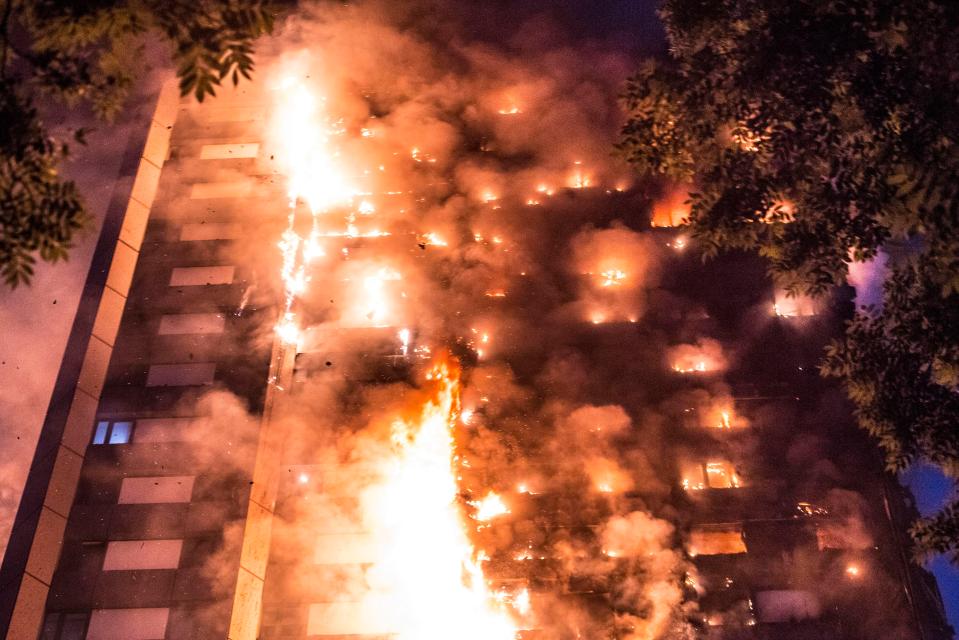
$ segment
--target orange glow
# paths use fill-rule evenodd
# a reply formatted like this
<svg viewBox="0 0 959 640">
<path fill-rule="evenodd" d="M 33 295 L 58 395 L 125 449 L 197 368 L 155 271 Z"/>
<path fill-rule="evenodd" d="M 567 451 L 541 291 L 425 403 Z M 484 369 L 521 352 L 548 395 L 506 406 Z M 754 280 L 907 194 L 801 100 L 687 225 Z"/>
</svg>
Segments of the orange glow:
<svg viewBox="0 0 959 640">
<path fill-rule="evenodd" d="M 845 571 L 846 575 L 850 578 L 854 579 L 858 579 L 861 575 L 861 569 L 858 564 L 851 563 L 846 566 Z"/>
<path fill-rule="evenodd" d="M 667 360 L 674 371 L 685 374 L 698 374 L 724 370 L 727 364 L 721 345 L 718 341 L 706 338 L 701 340 L 694 344 L 683 344 L 670 348 L 667 353 Z"/>
<path fill-rule="evenodd" d="M 473 517 L 478 521 L 483 522 L 487 522 L 501 515 L 509 514 L 510 510 L 499 495 L 491 491 L 486 497 L 481 500 L 469 503 L 477 509 Z"/>
<path fill-rule="evenodd" d="M 603 278 L 601 285 L 603 287 L 620 286 L 628 275 L 624 271 L 617 269 L 611 269 L 605 271 L 600 274 Z"/>
<path fill-rule="evenodd" d="M 691 186 L 686 185 L 674 188 L 667 193 L 663 198 L 653 203 L 651 221 L 652 227 L 672 227 L 684 225 L 692 209 L 688 203 Z"/>
<path fill-rule="evenodd" d="M 447 242 L 438 236 L 438 234 L 434 232 L 429 232 L 422 235 L 423 241 L 426 245 L 435 246 L 448 246 Z"/>
</svg>

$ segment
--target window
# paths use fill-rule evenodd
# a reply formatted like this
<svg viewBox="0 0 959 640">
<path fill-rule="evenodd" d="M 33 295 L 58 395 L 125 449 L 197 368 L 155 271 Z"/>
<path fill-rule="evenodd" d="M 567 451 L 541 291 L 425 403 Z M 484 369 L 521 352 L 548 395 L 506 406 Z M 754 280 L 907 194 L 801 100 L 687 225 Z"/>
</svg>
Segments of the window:
<svg viewBox="0 0 959 640">
<path fill-rule="evenodd" d="M 161 640 L 165 637 L 170 608 L 139 608 L 137 609 L 99 609 L 92 612 L 86 640 Z"/>
<path fill-rule="evenodd" d="M 133 421 L 98 421 L 95 430 L 92 444 L 96 445 L 111 444 L 125 444 L 130 442 L 133 429 Z"/>
<path fill-rule="evenodd" d="M 732 463 L 725 461 L 719 461 L 715 462 L 707 462 L 705 466 L 708 487 L 717 489 L 736 488 L 740 487 L 740 480 Z"/>
<path fill-rule="evenodd" d="M 174 268 L 171 275 L 170 286 L 195 286 L 229 284 L 233 282 L 235 273 L 235 267 L 227 265 L 220 266 L 190 267 L 182 267 Z"/>
<path fill-rule="evenodd" d="M 690 491 L 696 491 L 708 488 L 713 489 L 719 489 L 740 488 L 743 483 L 733 464 L 728 461 L 711 461 L 703 463 L 695 462 L 683 464 L 680 469 L 683 488 Z"/>
<path fill-rule="evenodd" d="M 746 553 L 747 549 L 743 537 L 742 525 L 738 524 L 726 524 L 722 525 L 709 525 L 694 527 L 690 533 L 688 549 L 691 556 L 734 554 Z"/>
<path fill-rule="evenodd" d="M 84 640 L 86 635 L 89 613 L 65 613 L 58 612 L 47 614 L 38 640 Z"/>
<path fill-rule="evenodd" d="M 784 288 L 777 287 L 774 294 L 774 312 L 781 317 L 805 317 L 817 315 L 818 311 L 818 303 L 816 299 L 808 295 L 802 294 L 794 296 L 789 296 Z"/>
<path fill-rule="evenodd" d="M 194 476 L 159 476 L 155 477 L 129 477 L 123 479 L 118 501 L 119 504 L 138 504 L 179 503 L 190 502 L 195 478 Z"/>
<path fill-rule="evenodd" d="M 213 385 L 216 363 L 185 363 L 183 364 L 169 364 L 151 365 L 148 371 L 146 386 L 150 387 L 163 386 L 196 386 Z"/>
<path fill-rule="evenodd" d="M 152 540 L 112 541 L 108 543 L 102 571 L 165 569 L 176 569 L 179 564 L 183 540 Z"/>
</svg>

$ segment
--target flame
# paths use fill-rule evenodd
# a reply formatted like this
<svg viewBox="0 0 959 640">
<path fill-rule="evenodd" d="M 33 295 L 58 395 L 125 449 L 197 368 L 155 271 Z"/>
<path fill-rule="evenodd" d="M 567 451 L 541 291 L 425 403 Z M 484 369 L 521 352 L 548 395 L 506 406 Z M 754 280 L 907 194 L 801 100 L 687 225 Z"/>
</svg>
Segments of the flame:
<svg viewBox="0 0 959 640">
<path fill-rule="evenodd" d="M 475 519 L 481 522 L 487 522 L 501 515 L 509 514 L 510 510 L 499 495 L 491 491 L 486 497 L 481 500 L 469 503 L 476 508 Z"/>
<path fill-rule="evenodd" d="M 437 246 L 448 246 L 448 243 L 438 236 L 438 234 L 434 232 L 429 232 L 422 235 L 424 244 L 428 245 Z"/>
<path fill-rule="evenodd" d="M 617 286 L 621 285 L 628 275 L 624 271 L 617 269 L 611 269 L 602 272 L 601 275 L 603 279 L 600 286 L 605 287 Z"/>
<path fill-rule="evenodd" d="M 293 344 L 299 340 L 299 332 L 292 309 L 295 298 L 303 294 L 309 279 L 306 273 L 306 265 L 326 254 L 319 242 L 318 216 L 334 207 L 350 203 L 357 192 L 346 178 L 338 158 L 338 153 L 332 147 L 330 138 L 342 132 L 334 127 L 324 108 L 324 99 L 319 98 L 293 76 L 289 76 L 279 86 L 280 98 L 273 121 L 278 148 L 278 161 L 288 180 L 287 190 L 289 205 L 288 224 L 279 244 L 283 256 L 281 275 L 285 289 L 285 303 L 281 322 L 274 327 L 282 343 Z M 295 231 L 296 205 L 300 198 L 308 204 L 312 218 L 312 228 L 305 242 Z"/>
<path fill-rule="evenodd" d="M 485 556 L 474 549 L 466 535 L 462 513 L 458 503 L 457 464 L 461 462 L 455 453 L 454 432 L 460 409 L 460 385 L 457 371 L 449 364 L 440 361 L 427 375 L 429 397 L 413 417 L 397 419 L 392 426 L 391 440 L 395 454 L 384 469 L 383 480 L 364 494 L 365 510 L 372 515 L 372 528 L 387 537 L 386 552 L 367 574 L 369 584 L 387 596 L 391 612 L 385 613 L 396 627 L 390 635 L 401 640 L 448 640 L 451 636 L 467 640 L 514 640 L 517 630 L 509 609 L 488 587 L 483 571 Z"/>
<path fill-rule="evenodd" d="M 388 320 L 391 309 L 385 289 L 385 281 L 399 280 L 400 276 L 395 272 L 385 269 L 379 269 L 376 273 L 363 277 L 363 298 L 362 302 L 363 312 L 366 322 L 372 326 L 380 327 L 389 326 Z"/>
<path fill-rule="evenodd" d="M 281 84 L 282 98 L 279 103 L 274 121 L 277 126 L 277 135 L 281 148 L 278 159 L 288 179 L 288 195 L 292 202 L 301 197 L 314 213 L 325 212 L 333 207 L 349 203 L 357 192 L 350 183 L 337 160 L 338 154 L 331 146 L 331 138 L 339 132 L 333 125 L 325 109 L 325 99 L 315 96 L 307 86 L 291 77 Z"/>
<path fill-rule="evenodd" d="M 701 360 L 690 365 L 684 364 L 674 364 L 673 369 L 678 372 L 683 373 L 694 373 L 707 371 L 707 366 L 706 362 Z"/>
</svg>

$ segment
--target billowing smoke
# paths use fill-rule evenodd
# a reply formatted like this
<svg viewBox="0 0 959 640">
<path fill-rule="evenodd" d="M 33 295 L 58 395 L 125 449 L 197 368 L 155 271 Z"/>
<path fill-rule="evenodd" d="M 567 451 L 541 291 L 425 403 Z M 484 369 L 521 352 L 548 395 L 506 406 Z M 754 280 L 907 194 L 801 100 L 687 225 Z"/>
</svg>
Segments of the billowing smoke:
<svg viewBox="0 0 959 640">
<path fill-rule="evenodd" d="M 251 166 L 274 209 L 251 212 L 250 232 L 216 258 L 258 267 L 245 313 L 258 318 L 248 343 L 265 350 L 277 339 L 297 353 L 291 382 L 279 381 L 270 421 L 282 432 L 280 480 L 263 624 L 295 624 L 311 635 L 396 634 L 401 638 L 513 638 L 517 630 L 538 629 L 545 638 L 681 638 L 690 635 L 698 582 L 682 540 L 695 525 L 680 515 L 711 489 L 739 489 L 757 475 L 759 443 L 746 427 L 758 421 L 717 378 L 750 354 L 749 343 L 730 350 L 705 334 L 723 320 L 676 292 L 663 290 L 687 247 L 685 239 L 648 232 L 650 202 L 610 152 L 620 118 L 615 98 L 631 62 L 593 42 L 563 45 L 559 26 L 540 16 L 482 40 L 471 36 L 470 20 L 483 11 L 441 2 L 369 2 L 305 6 L 262 46 L 256 91 L 269 116 L 259 157 Z M 828 495 L 818 485 L 795 487 L 818 500 L 803 507 L 815 515 L 833 509 L 832 529 L 821 536 L 847 547 L 865 542 L 855 495 Z M 705 541 L 728 553 L 744 553 L 742 532 L 721 531 Z M 658 209 L 682 213 L 685 190 L 670 189 Z M 790 441 L 783 447 L 801 463 L 826 455 Z M 210 184 L 249 180 L 241 169 L 209 175 Z M 728 609 L 747 624 L 749 594 L 739 594 Z M 743 309 L 763 304 L 768 325 L 772 300 L 749 299 Z M 224 550 L 239 544 L 231 529 Z"/>
</svg>

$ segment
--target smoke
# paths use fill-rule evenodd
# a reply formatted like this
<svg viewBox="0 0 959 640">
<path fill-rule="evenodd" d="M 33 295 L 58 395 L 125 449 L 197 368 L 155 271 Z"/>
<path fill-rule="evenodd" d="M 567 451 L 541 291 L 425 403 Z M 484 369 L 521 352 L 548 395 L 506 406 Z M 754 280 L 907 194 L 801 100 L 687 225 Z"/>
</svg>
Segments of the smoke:
<svg viewBox="0 0 959 640">
<path fill-rule="evenodd" d="M 270 419 L 285 436 L 263 624 L 299 625 L 308 635 L 388 634 L 419 638 L 511 636 L 509 627 L 540 630 L 546 638 L 611 637 L 649 640 L 686 637 L 699 613 L 689 585 L 698 579 L 682 546 L 690 512 L 708 503 L 707 490 L 736 491 L 769 472 L 759 460 L 766 451 L 750 427 L 769 417 L 739 405 L 718 374 L 735 370 L 752 340 L 731 347 L 705 335 L 727 328 L 713 308 L 726 291 L 678 291 L 676 272 L 694 273 L 688 243 L 649 232 L 651 202 L 610 151 L 620 117 L 615 98 L 632 62 L 594 42 L 572 42 L 548 15 L 539 15 L 480 39 L 470 27 L 486 10 L 438 2 L 306 5 L 260 48 L 258 83 L 240 98 L 264 104 L 268 121 L 258 159 L 204 176 L 208 183 L 237 183 L 254 174 L 256 214 L 243 219 L 247 234 L 196 259 L 252 266 L 249 344 L 263 350 L 279 335 L 298 351 L 292 389 L 278 395 Z M 835 466 L 818 442 L 782 436 L 782 467 L 811 468 L 811 482 L 791 487 L 818 505 Z M 837 544 L 862 544 L 864 516 L 850 497 L 832 496 Z M 464 366 L 459 381 L 448 387 L 433 367 L 450 353 Z M 764 308 L 762 331 L 771 326 L 770 303 L 756 285 L 736 310 Z M 657 199 L 657 211 L 682 210 L 684 190 L 675 188 Z M 780 486 L 756 482 L 757 502 L 780 495 Z M 726 606 L 748 624 L 747 594 Z M 219 576 L 229 553 L 211 559 L 208 570 Z M 183 198 L 181 210 L 197 215 L 198 202 Z M 228 529 L 223 549 L 235 549 L 238 537 Z M 222 214 L 214 204 L 206 209 L 210 222 Z M 225 400 L 224 415 L 239 415 Z"/>
</svg>

